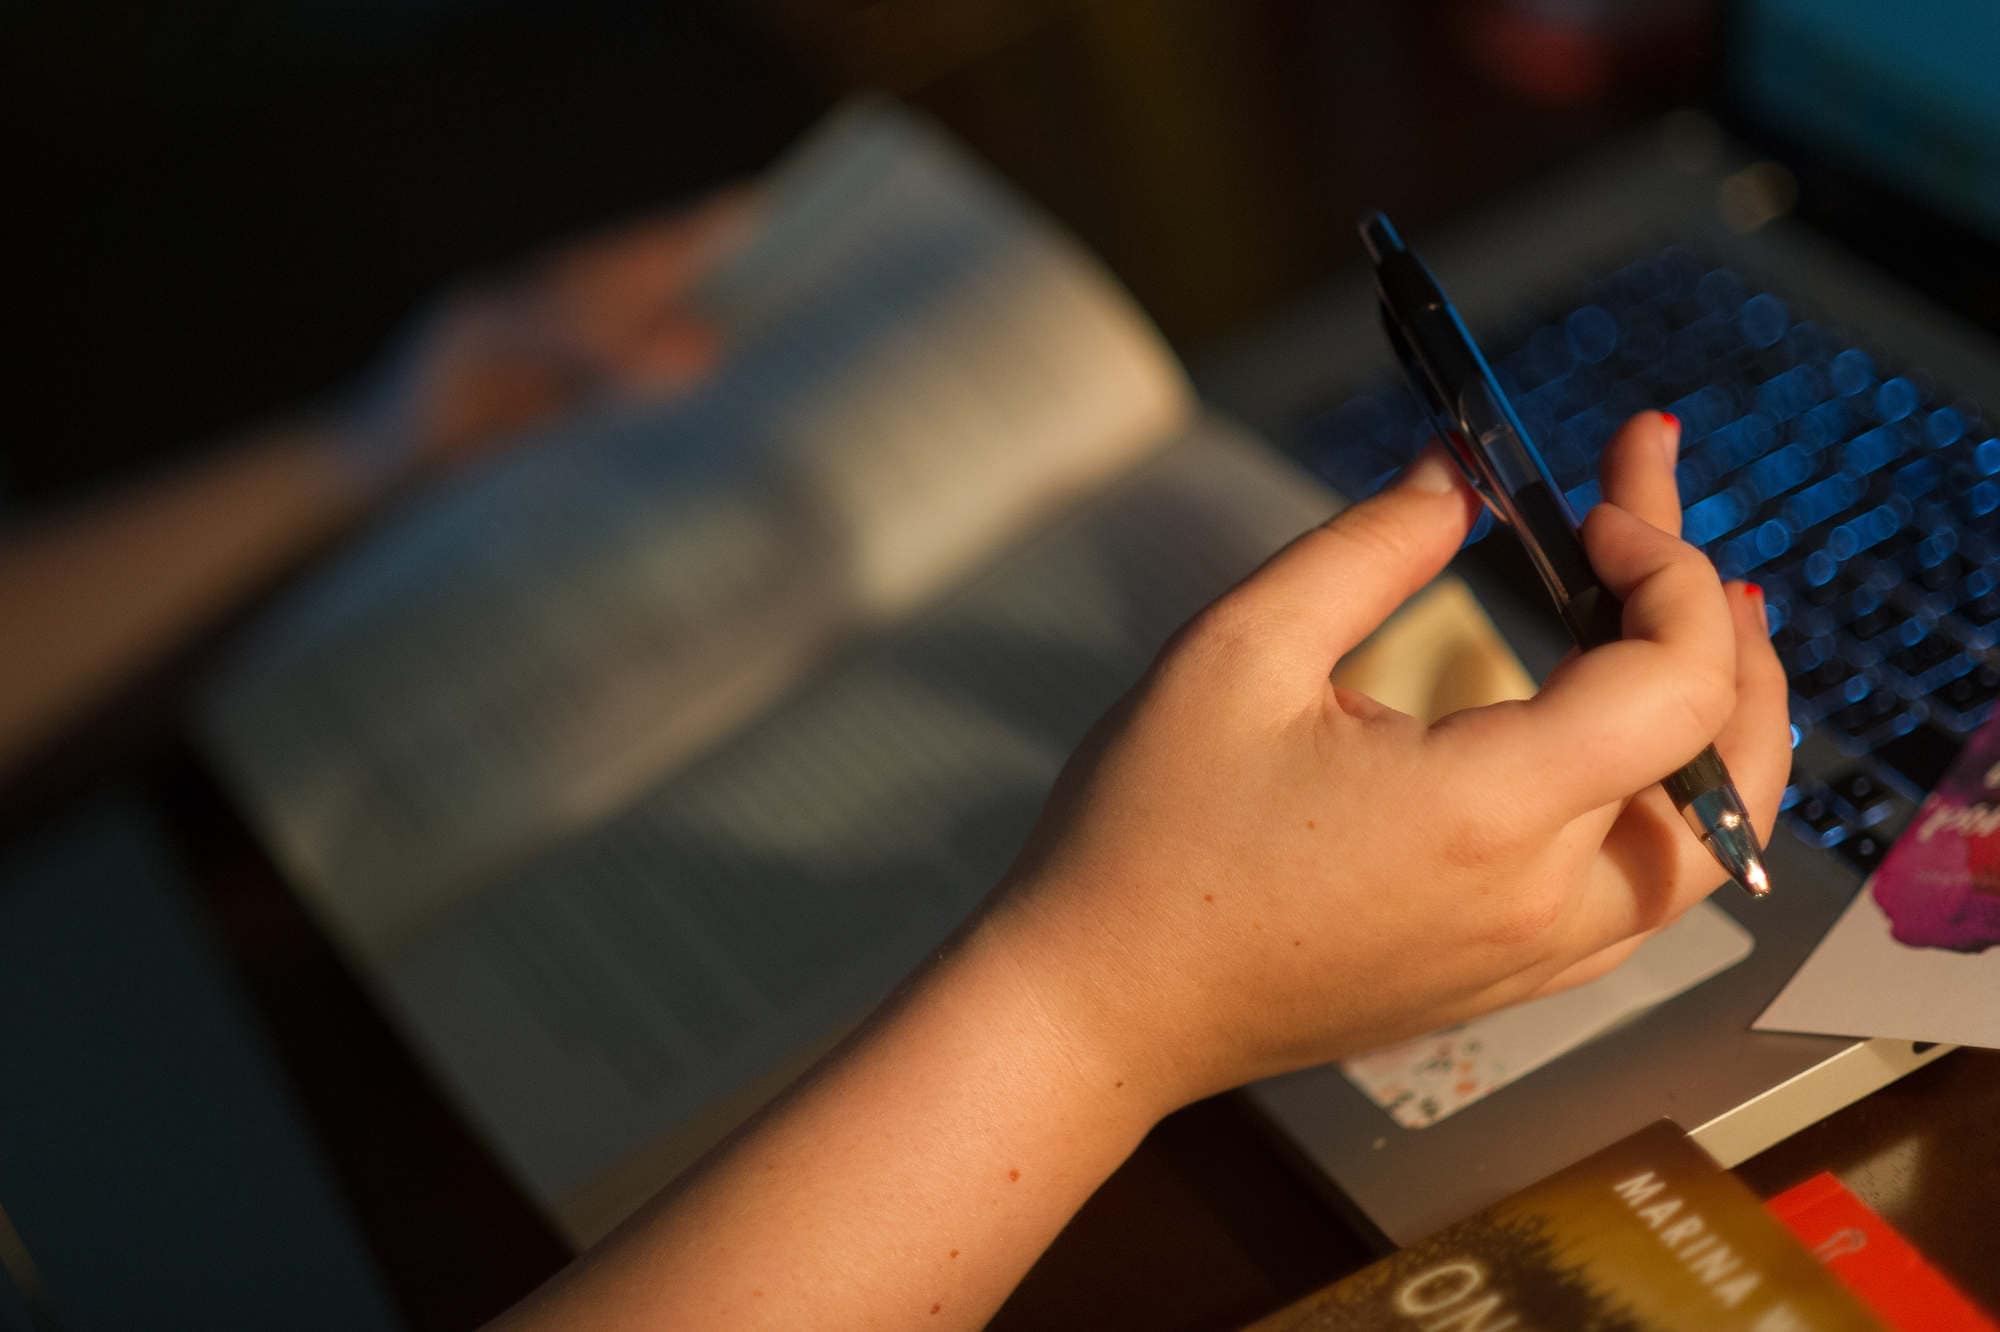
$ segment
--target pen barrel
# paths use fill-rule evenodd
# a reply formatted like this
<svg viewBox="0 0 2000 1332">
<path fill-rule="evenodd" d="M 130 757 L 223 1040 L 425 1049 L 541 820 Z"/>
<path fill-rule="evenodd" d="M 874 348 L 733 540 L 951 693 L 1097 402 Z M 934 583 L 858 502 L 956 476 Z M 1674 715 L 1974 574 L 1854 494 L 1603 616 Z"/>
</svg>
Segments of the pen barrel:
<svg viewBox="0 0 2000 1332">
<path fill-rule="evenodd" d="M 1558 597 L 1559 611 L 1572 638 L 1582 649 L 1587 650 L 1617 641 L 1622 637 L 1622 602 L 1592 577 Z"/>
<path fill-rule="evenodd" d="M 1601 584 L 1591 566 L 1575 520 L 1552 485 L 1537 477 L 1500 492 L 1497 507 L 1520 539 L 1528 558 L 1543 582 L 1573 640 L 1585 651 L 1622 638 L 1622 602 Z"/>
<path fill-rule="evenodd" d="M 1711 744 L 1687 764 L 1662 779 L 1661 785 L 1678 810 L 1684 810 L 1699 796 L 1706 792 L 1729 786 L 1731 779 L 1716 749 Z"/>
</svg>

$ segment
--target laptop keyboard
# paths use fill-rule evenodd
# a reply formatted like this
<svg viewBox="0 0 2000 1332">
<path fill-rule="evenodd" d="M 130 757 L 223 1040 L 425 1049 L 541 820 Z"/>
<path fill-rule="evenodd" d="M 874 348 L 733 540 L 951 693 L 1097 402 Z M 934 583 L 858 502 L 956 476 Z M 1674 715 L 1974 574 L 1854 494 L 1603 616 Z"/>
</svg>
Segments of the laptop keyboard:
<svg viewBox="0 0 2000 1332">
<path fill-rule="evenodd" d="M 1795 764 L 1783 822 L 1807 842 L 1834 849 L 1866 873 L 1878 862 L 1903 821 L 2000 698 L 2000 441 L 1977 407 L 1862 341 L 1810 319 L 1791 298 L 1676 245 L 1588 284 L 1577 304 L 1486 343 L 1495 373 L 1579 516 L 1599 500 L 1596 455 L 1620 421 L 1648 407 L 1672 411 L 1684 424 L 1680 482 L 1685 537 L 1709 554 L 1725 578 L 1749 578 L 1764 587 L 1774 643 L 1790 676 L 1793 746 L 1834 760 Z M 1350 498 L 1379 490 L 1433 433 L 1401 378 L 1387 375 L 1307 421 L 1295 439 L 1306 463 Z M 1491 531 L 1484 517 L 1470 541 Z"/>
</svg>

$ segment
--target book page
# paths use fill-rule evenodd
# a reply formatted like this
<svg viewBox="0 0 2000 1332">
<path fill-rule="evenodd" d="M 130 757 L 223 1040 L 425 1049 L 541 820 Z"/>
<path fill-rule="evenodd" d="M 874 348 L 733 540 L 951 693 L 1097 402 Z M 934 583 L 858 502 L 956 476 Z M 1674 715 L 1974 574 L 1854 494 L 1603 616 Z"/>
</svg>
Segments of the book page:
<svg viewBox="0 0 2000 1332">
<path fill-rule="evenodd" d="M 1267 451 L 1206 425 L 1011 553 L 921 617 L 845 661 L 608 822 L 483 893 L 396 954 L 383 977 L 394 1007 L 471 1118 L 579 1243 L 601 1233 L 748 1113 L 935 948 L 995 883 L 1028 832 L 1061 761 L 1186 617 L 1335 505 L 1330 493 Z"/>
<path fill-rule="evenodd" d="M 638 790 L 768 704 L 844 639 L 909 612 L 1039 516 L 1122 470 L 1172 431 L 1188 410 L 1185 383 L 1156 334 L 1096 265 L 924 124 L 880 105 L 842 110 L 772 175 L 762 235 L 704 284 L 698 298 L 727 338 L 727 363 L 707 384 L 674 402 L 627 408 L 563 426 L 383 525 L 265 621 L 210 693 L 203 722 L 211 751 L 297 886 L 353 953 L 378 959 L 513 860 L 620 807 Z"/>
</svg>

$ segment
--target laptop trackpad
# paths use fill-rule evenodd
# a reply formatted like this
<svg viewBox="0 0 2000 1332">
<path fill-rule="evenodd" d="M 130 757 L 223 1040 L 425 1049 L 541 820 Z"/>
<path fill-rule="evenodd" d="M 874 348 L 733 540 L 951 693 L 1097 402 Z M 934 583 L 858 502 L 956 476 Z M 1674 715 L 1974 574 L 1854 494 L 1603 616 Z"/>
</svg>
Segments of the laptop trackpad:
<svg viewBox="0 0 2000 1332">
<path fill-rule="evenodd" d="M 1753 936 L 1721 910 L 1704 901 L 1650 939 L 1615 971 L 1583 986 L 1506 1009 L 1342 1063 L 1345 1076 L 1404 1127 L 1421 1130 L 1558 1057 L 1734 965 L 1752 952 Z"/>
</svg>

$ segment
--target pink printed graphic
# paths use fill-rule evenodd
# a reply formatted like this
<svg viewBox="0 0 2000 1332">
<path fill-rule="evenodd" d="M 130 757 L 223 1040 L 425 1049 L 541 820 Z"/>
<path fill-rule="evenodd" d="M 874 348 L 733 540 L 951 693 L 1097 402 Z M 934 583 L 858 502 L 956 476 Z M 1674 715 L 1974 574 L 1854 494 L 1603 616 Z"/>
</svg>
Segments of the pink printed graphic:
<svg viewBox="0 0 2000 1332">
<path fill-rule="evenodd" d="M 1891 923 L 1892 937 L 1901 944 L 1978 953 L 2000 942 L 2000 718 L 2000 713 L 1976 734 L 1887 857 L 1873 880 L 1873 897 Z"/>
</svg>

